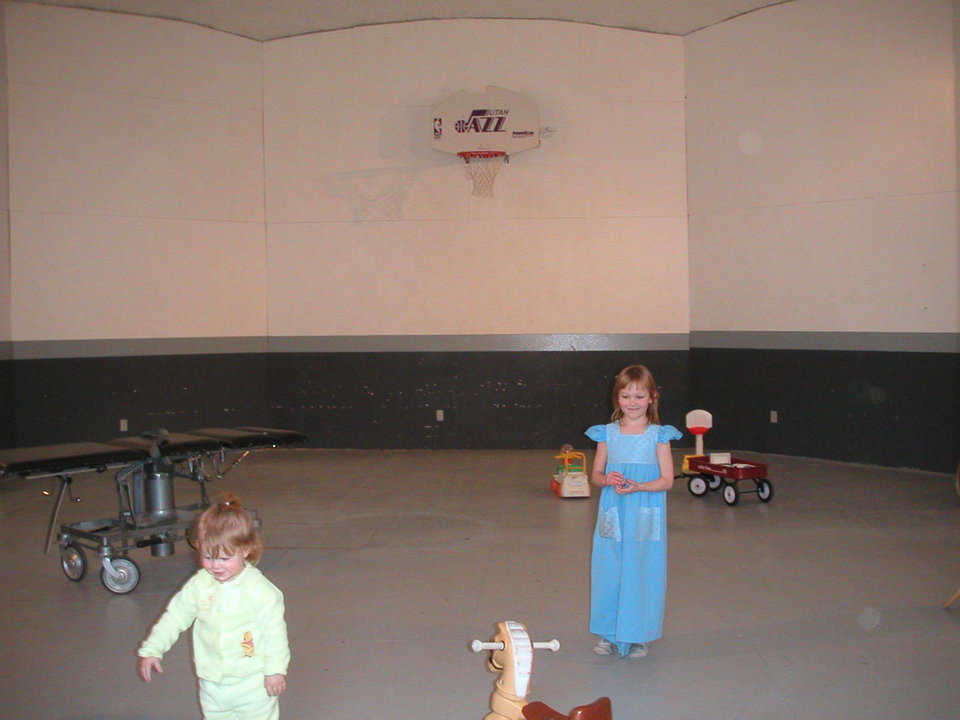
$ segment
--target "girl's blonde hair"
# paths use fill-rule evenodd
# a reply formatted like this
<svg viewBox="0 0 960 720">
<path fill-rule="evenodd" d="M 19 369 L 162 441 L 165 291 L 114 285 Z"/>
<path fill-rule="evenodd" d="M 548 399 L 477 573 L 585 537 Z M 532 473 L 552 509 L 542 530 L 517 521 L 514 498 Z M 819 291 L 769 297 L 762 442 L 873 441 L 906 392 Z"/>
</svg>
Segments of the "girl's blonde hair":
<svg viewBox="0 0 960 720">
<path fill-rule="evenodd" d="M 659 392 L 653 375 L 645 365 L 635 364 L 625 368 L 618 373 L 614 381 L 612 396 L 613 412 L 611 418 L 614 422 L 619 420 L 623 414 L 619 404 L 619 393 L 630 384 L 635 383 L 648 392 L 650 400 L 646 415 L 650 424 L 659 424 Z"/>
<path fill-rule="evenodd" d="M 254 565 L 262 554 L 262 542 L 251 515 L 235 495 L 226 492 L 217 503 L 209 506 L 197 519 L 193 531 L 193 543 L 199 552 L 215 557 L 221 556 L 226 557 L 246 554 L 246 560 Z"/>
</svg>

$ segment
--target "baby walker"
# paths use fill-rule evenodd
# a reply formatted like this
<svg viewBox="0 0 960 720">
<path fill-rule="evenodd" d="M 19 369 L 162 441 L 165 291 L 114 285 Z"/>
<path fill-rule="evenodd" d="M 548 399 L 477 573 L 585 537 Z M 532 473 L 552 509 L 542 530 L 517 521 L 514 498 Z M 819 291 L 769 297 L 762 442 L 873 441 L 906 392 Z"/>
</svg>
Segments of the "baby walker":
<svg viewBox="0 0 960 720">
<path fill-rule="evenodd" d="M 499 674 L 490 698 L 490 711 L 483 720 L 612 720 L 612 707 L 609 698 L 602 697 L 589 704 L 576 707 L 567 715 L 560 713 L 541 702 L 528 703 L 526 699 L 532 672 L 533 649 L 549 649 L 555 652 L 559 650 L 559 641 L 555 639 L 548 642 L 532 642 L 524 625 L 516 621 L 506 620 L 496 624 L 497 632 L 489 643 L 474 639 L 470 646 L 473 652 L 491 651 L 486 663 L 489 670 Z"/>
<path fill-rule="evenodd" d="M 727 505 L 732 506 L 737 504 L 740 495 L 744 493 L 755 493 L 762 502 L 769 502 L 773 496 L 773 486 L 767 478 L 767 465 L 734 457 L 729 453 L 715 453 L 705 454 L 703 447 L 703 436 L 712 426 L 712 414 L 705 410 L 692 410 L 686 414 L 686 427 L 695 437 L 695 455 L 684 455 L 681 469 L 682 475 L 688 477 L 687 486 L 691 494 L 700 498 L 710 490 L 719 490 L 722 486 L 722 496 Z M 753 480 L 755 485 L 754 490 L 742 490 L 737 487 L 740 480 Z"/>
<path fill-rule="evenodd" d="M 589 481 L 586 471 L 586 458 L 585 453 L 574 451 L 572 445 L 566 444 L 560 448 L 560 454 L 554 456 L 556 463 L 550 486 L 557 496 L 563 498 L 589 498 L 591 493 Z"/>
</svg>

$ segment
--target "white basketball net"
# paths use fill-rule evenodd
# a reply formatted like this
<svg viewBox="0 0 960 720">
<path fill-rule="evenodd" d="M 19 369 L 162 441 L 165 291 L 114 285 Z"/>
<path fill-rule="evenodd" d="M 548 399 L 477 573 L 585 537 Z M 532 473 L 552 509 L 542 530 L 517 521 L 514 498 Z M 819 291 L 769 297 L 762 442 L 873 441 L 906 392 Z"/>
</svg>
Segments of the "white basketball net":
<svg viewBox="0 0 960 720">
<path fill-rule="evenodd" d="M 459 152 L 459 154 L 466 164 L 465 169 L 468 178 L 472 179 L 473 185 L 472 194 L 479 197 L 492 197 L 494 181 L 502 165 L 508 163 L 508 157 L 504 152 L 486 151 Z"/>
</svg>

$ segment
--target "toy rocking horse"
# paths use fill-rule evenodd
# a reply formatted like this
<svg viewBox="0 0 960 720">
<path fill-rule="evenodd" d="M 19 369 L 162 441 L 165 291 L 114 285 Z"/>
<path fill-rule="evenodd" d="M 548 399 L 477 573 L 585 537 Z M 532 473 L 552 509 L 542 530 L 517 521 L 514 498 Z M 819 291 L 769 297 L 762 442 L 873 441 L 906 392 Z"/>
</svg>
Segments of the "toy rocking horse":
<svg viewBox="0 0 960 720">
<path fill-rule="evenodd" d="M 499 672 L 490 701 L 491 710 L 483 720 L 569 720 L 612 720 L 612 710 L 609 698 L 603 697 L 587 705 L 577 707 L 568 715 L 561 714 L 541 702 L 527 703 L 526 698 L 532 671 L 533 649 L 559 650 L 559 641 L 555 639 L 548 642 L 531 642 L 525 626 L 518 622 L 509 620 L 496 623 L 497 632 L 491 642 L 472 640 L 471 649 L 475 652 L 492 651 L 486 665 L 491 672 Z"/>
</svg>

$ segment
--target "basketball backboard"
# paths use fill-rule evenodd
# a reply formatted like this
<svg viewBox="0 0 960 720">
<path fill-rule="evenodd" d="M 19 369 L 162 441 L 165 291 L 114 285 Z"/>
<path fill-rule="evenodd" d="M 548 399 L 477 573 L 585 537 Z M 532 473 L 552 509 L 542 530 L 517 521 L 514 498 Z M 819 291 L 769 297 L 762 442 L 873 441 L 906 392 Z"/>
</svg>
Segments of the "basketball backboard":
<svg viewBox="0 0 960 720">
<path fill-rule="evenodd" d="M 535 103 L 521 94 L 496 86 L 487 86 L 483 93 L 461 91 L 453 94 L 433 107 L 432 119 L 433 149 L 450 153 L 459 153 L 473 151 L 499 151 L 508 155 L 539 146 L 540 137 L 539 112 Z"/>
</svg>

